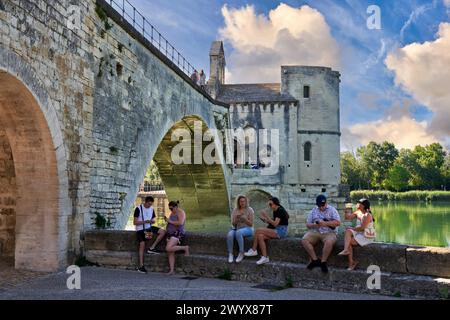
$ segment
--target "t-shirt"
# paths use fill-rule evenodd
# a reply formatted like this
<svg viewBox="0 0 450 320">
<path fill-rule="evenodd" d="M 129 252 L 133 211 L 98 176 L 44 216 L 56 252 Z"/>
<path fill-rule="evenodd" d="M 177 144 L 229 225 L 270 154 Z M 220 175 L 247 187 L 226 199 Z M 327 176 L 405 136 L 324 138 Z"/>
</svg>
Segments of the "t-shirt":
<svg viewBox="0 0 450 320">
<path fill-rule="evenodd" d="M 144 207 L 144 205 L 137 206 L 134 212 L 134 216 L 136 219 L 137 217 L 139 221 L 151 220 L 156 217 L 155 216 L 155 215 L 153 207 L 147 208 Z M 136 231 L 138 231 L 143 230 L 144 226 L 144 225 L 136 225 Z M 151 224 L 146 223 L 145 226 L 145 229 L 147 229 L 151 228 Z M 140 208 L 144 209 L 143 210 L 144 218 L 142 218 L 142 216 Z"/>
<path fill-rule="evenodd" d="M 248 221 L 252 217 L 254 217 L 254 210 L 250 207 L 249 207 L 245 209 L 243 214 L 244 214 Z M 244 222 L 242 218 L 239 218 L 237 222 L 236 229 L 240 229 L 246 227 L 252 227 L 250 226 L 249 226 Z M 234 209 L 232 215 L 232 220 L 234 214 L 238 214 L 239 212 L 239 210 L 238 209 Z"/>
<path fill-rule="evenodd" d="M 289 216 L 287 212 L 283 207 L 279 207 L 277 210 L 273 211 L 273 220 L 277 220 L 275 219 L 278 218 L 280 219 L 279 226 L 287 226 L 288 224 L 288 222 Z M 275 227 L 269 223 L 268 228 L 273 229 L 275 229 Z"/>
<path fill-rule="evenodd" d="M 328 203 L 326 208 L 323 212 L 317 207 L 316 207 L 311 211 L 307 217 L 307 224 L 312 224 L 317 222 L 315 221 L 326 220 L 331 221 L 335 220 L 340 221 L 340 216 L 338 212 L 335 208 L 330 205 L 329 206 Z M 335 232 L 333 233 L 338 233 L 338 228 L 337 226 L 334 230 L 329 227 L 321 227 L 318 229 L 313 229 L 309 231 L 314 232 L 318 232 L 322 234 L 330 233 Z"/>
</svg>

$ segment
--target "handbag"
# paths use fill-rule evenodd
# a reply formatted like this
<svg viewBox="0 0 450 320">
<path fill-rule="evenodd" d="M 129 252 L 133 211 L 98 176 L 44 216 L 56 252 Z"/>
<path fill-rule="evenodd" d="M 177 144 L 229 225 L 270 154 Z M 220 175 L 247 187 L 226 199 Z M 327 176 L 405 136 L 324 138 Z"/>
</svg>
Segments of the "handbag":
<svg viewBox="0 0 450 320">
<path fill-rule="evenodd" d="M 373 223 L 372 222 L 369 226 L 364 229 L 364 237 L 368 239 L 372 239 L 376 238 L 376 231 L 373 225 Z"/>
</svg>

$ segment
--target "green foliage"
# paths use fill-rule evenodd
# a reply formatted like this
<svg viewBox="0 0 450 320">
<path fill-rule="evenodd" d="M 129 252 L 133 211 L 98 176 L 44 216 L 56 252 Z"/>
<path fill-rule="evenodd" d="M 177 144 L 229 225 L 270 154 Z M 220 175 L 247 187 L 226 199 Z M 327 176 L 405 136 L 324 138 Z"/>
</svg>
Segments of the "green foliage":
<svg viewBox="0 0 450 320">
<path fill-rule="evenodd" d="M 374 189 L 378 190 L 385 189 L 390 191 L 425 190 L 445 190 L 450 189 L 450 157 L 439 143 L 435 143 L 425 146 L 417 146 L 413 149 L 403 149 L 398 151 L 392 143 L 386 142 L 379 144 L 371 141 L 367 146 L 363 146 L 357 149 L 356 155 L 345 151 L 341 155 L 341 162 L 342 182 L 349 185 L 351 190 L 363 189 Z"/>
<path fill-rule="evenodd" d="M 96 213 L 95 224 L 96 228 L 99 229 L 103 229 L 110 228 L 112 224 L 112 223 L 109 217 L 107 218 L 106 218 L 102 215 L 100 213 Z"/>
<path fill-rule="evenodd" d="M 388 171 L 385 179 L 383 182 L 383 187 L 389 190 L 399 191 L 403 191 L 407 190 L 410 177 L 410 174 L 408 170 L 399 164 L 394 164 Z"/>
<path fill-rule="evenodd" d="M 108 17 L 105 11 L 98 5 L 97 5 L 95 10 L 97 14 L 100 19 L 104 24 L 105 30 L 109 30 L 110 29 L 114 26 L 108 23 Z"/>
<path fill-rule="evenodd" d="M 161 182 L 161 178 L 157 167 L 155 162 L 152 160 L 149 167 L 148 168 L 145 176 L 144 181 L 153 184 L 160 184 Z"/>
<path fill-rule="evenodd" d="M 224 280 L 231 281 L 232 279 L 232 274 L 233 274 L 229 268 L 224 268 L 222 273 L 218 275 L 218 278 Z"/>
<path fill-rule="evenodd" d="M 367 198 L 372 200 L 385 201 L 420 201 L 424 202 L 441 201 L 450 201 L 450 191 L 426 191 L 418 190 L 403 192 L 394 192 L 383 190 L 355 190 L 350 192 L 351 201 L 356 201 L 362 198 Z"/>
<path fill-rule="evenodd" d="M 285 280 L 284 288 L 286 289 L 289 288 L 293 288 L 294 286 L 294 282 L 291 276 L 287 276 Z"/>
</svg>

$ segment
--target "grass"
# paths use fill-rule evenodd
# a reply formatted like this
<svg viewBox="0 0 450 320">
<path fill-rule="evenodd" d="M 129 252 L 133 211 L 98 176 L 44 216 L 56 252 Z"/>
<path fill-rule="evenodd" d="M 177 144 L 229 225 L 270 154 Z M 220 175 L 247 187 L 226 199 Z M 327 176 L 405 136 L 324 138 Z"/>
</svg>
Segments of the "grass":
<svg viewBox="0 0 450 320">
<path fill-rule="evenodd" d="M 402 192 L 394 192 L 382 190 L 354 190 L 356 191 L 351 191 L 350 196 L 352 201 L 356 201 L 362 198 L 367 198 L 371 200 L 386 201 L 419 201 L 423 202 L 444 201 L 450 201 L 450 191 L 427 191 L 417 190 Z"/>
<path fill-rule="evenodd" d="M 232 274 L 233 274 L 229 268 L 224 268 L 222 273 L 217 276 L 218 280 L 219 279 L 230 281 L 232 280 Z"/>
</svg>

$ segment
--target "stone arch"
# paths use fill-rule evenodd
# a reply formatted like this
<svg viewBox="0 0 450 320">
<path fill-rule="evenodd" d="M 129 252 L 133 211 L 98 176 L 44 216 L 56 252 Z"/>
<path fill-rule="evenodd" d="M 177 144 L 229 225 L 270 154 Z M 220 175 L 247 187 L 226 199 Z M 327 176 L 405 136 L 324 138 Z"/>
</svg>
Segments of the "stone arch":
<svg viewBox="0 0 450 320">
<path fill-rule="evenodd" d="M 264 223 L 258 218 L 261 210 L 269 210 L 269 208 L 267 204 L 269 199 L 271 196 L 271 194 L 263 190 L 257 189 L 253 189 L 246 192 L 245 195 L 248 198 L 250 206 L 254 209 L 256 217 L 254 221 L 255 227 L 262 227 L 268 225 Z"/>
<path fill-rule="evenodd" d="M 0 47 L 0 127 L 3 128 L 4 138 L 11 151 L 11 163 L 14 167 L 14 176 L 15 190 L 13 191 L 15 219 L 15 239 L 14 262 L 16 268 L 44 271 L 53 271 L 67 264 L 67 252 L 69 245 L 68 217 L 71 212 L 71 204 L 69 200 L 66 155 L 61 132 L 57 116 L 44 87 L 29 65 L 21 57 Z"/>
<path fill-rule="evenodd" d="M 170 200 L 180 200 L 180 206 L 186 210 L 188 217 L 195 218 L 202 218 L 206 216 L 211 216 L 228 214 L 230 209 L 229 204 L 227 185 L 222 163 L 206 164 L 202 156 L 201 163 L 196 162 L 193 153 L 195 149 L 192 138 L 190 145 L 191 151 L 191 164 L 174 164 L 172 157 L 172 149 L 181 142 L 172 140 L 172 134 L 177 130 L 185 130 L 190 133 L 193 139 L 195 123 L 200 124 L 203 133 L 209 129 L 205 121 L 198 116 L 190 115 L 177 122 L 167 131 L 159 145 L 153 157 L 164 185 L 167 196 Z M 212 141 L 202 141 L 202 152 Z M 216 151 L 220 152 L 221 148 L 215 142 Z"/>
</svg>

